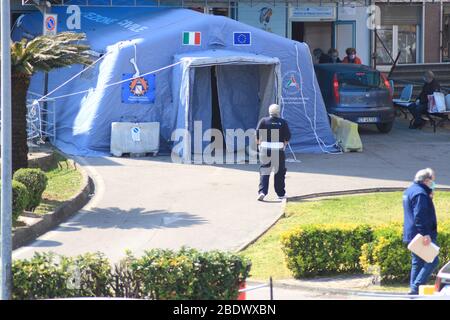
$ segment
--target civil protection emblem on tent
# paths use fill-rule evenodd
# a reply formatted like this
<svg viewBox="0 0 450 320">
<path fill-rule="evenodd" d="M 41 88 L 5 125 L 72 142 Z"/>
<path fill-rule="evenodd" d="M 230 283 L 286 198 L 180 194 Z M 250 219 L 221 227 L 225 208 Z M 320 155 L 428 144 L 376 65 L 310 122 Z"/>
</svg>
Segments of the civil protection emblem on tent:
<svg viewBox="0 0 450 320">
<path fill-rule="evenodd" d="M 283 92 L 287 95 L 293 95 L 300 92 L 300 78 L 297 72 L 292 71 L 287 73 L 286 73 L 283 78 Z"/>
<path fill-rule="evenodd" d="M 139 77 L 135 78 L 127 82 L 124 82 L 122 86 L 122 103 L 154 103 L 155 97 L 155 75 L 147 75 L 149 76 Z M 133 74 L 123 74 L 123 80 L 129 79 L 133 78 Z"/>
<path fill-rule="evenodd" d="M 247 46 L 251 45 L 251 33 L 249 32 L 234 32 L 233 35 L 233 45 L 238 46 Z"/>
<path fill-rule="evenodd" d="M 201 44 L 201 32 L 197 32 L 185 31 L 183 32 L 182 43 L 184 45 L 189 45 L 200 46 Z"/>
</svg>

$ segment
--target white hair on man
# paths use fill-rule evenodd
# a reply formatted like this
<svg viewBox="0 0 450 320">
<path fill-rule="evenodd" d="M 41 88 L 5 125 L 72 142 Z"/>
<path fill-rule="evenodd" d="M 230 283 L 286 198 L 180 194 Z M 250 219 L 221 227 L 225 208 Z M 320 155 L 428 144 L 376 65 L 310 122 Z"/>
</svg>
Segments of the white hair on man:
<svg viewBox="0 0 450 320">
<path fill-rule="evenodd" d="M 414 179 L 414 182 L 419 183 L 423 182 L 428 179 L 432 180 L 435 175 L 435 174 L 434 170 L 430 168 L 425 168 L 427 169 L 422 169 L 417 172 Z"/>
<path fill-rule="evenodd" d="M 277 104 L 271 104 L 269 107 L 269 115 L 272 116 L 279 116 L 280 114 L 280 106 Z"/>
</svg>

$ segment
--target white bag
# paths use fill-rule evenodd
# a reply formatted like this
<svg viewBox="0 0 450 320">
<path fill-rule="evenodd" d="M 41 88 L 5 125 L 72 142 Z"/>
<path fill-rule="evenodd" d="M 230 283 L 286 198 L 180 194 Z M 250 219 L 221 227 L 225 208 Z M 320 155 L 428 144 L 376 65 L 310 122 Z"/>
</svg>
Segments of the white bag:
<svg viewBox="0 0 450 320">
<path fill-rule="evenodd" d="M 450 94 L 447 94 L 445 98 L 446 106 L 446 110 L 449 111 L 450 111 Z"/>
<path fill-rule="evenodd" d="M 438 113 L 447 111 L 446 110 L 446 103 L 444 94 L 440 92 L 436 92 L 433 94 L 436 106 L 436 109 Z"/>
</svg>

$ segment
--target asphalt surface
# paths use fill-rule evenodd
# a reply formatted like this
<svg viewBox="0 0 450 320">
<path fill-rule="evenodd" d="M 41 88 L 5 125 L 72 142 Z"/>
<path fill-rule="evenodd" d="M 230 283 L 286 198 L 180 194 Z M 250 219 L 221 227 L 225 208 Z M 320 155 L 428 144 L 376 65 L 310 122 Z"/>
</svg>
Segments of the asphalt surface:
<svg viewBox="0 0 450 320">
<path fill-rule="evenodd" d="M 150 248 L 168 248 L 177 249 L 184 245 L 205 250 L 218 249 L 235 251 L 256 237 L 273 223 L 282 212 L 282 204 L 276 198 L 272 187 L 266 202 L 256 202 L 258 179 L 258 166 L 242 164 L 216 166 L 173 164 L 168 157 L 144 158 L 117 158 L 107 157 L 78 159 L 95 181 L 96 194 L 87 206 L 71 219 L 27 246 L 16 250 L 13 255 L 14 259 L 31 257 L 34 252 L 51 251 L 67 255 L 75 255 L 86 252 L 102 251 L 113 261 L 118 261 L 128 249 L 137 255 Z M 312 193 L 380 187 L 408 187 L 417 169 L 431 167 L 436 170 L 438 186 L 450 186 L 450 131 L 441 129 L 436 134 L 429 128 L 422 130 L 408 130 L 406 121 L 398 121 L 390 134 L 380 134 L 373 128 L 367 127 L 360 130 L 364 146 L 363 153 L 348 153 L 339 155 L 313 154 L 296 155 L 302 163 L 288 162 L 287 187 L 288 196 L 298 196 Z"/>
</svg>

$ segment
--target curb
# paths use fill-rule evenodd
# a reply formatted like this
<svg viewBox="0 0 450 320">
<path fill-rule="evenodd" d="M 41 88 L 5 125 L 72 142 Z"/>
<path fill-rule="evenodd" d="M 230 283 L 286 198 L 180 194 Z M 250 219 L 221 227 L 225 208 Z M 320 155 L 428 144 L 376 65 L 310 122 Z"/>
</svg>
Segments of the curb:
<svg viewBox="0 0 450 320">
<path fill-rule="evenodd" d="M 259 239 L 267 232 L 284 216 L 285 216 L 285 210 L 287 202 L 285 198 L 282 202 L 281 211 L 269 225 L 265 228 L 264 228 L 263 232 L 253 238 L 253 239 L 246 243 L 240 246 L 237 250 L 237 252 L 240 252 L 244 250 L 254 243 Z"/>
<path fill-rule="evenodd" d="M 94 192 L 94 183 L 85 170 L 74 161 L 69 159 L 67 161 L 73 161 L 76 170 L 80 172 L 82 176 L 82 188 L 79 193 L 58 207 L 53 212 L 43 215 L 39 221 L 29 226 L 16 228 L 13 232 L 12 240 L 13 246 L 13 251 L 32 242 L 42 235 L 53 229 L 72 216 L 86 205 Z"/>
<path fill-rule="evenodd" d="M 350 296 L 354 295 L 357 296 L 389 297 L 408 298 L 410 297 L 407 294 L 395 292 L 383 292 L 369 291 L 350 289 L 329 288 L 321 287 L 314 287 L 309 285 L 295 284 L 290 284 L 279 282 L 273 281 L 273 287 L 276 288 L 295 290 L 296 289 L 306 291 L 310 291 L 331 294 L 336 294 Z M 259 285 L 265 282 L 250 281 L 246 284 L 250 284 Z"/>
</svg>

